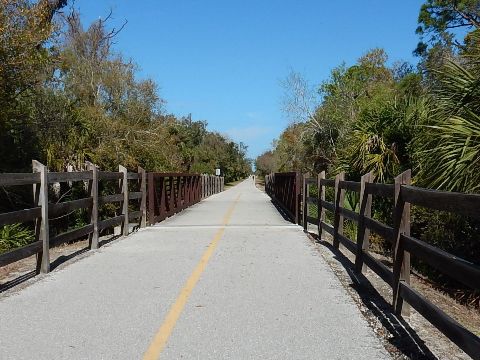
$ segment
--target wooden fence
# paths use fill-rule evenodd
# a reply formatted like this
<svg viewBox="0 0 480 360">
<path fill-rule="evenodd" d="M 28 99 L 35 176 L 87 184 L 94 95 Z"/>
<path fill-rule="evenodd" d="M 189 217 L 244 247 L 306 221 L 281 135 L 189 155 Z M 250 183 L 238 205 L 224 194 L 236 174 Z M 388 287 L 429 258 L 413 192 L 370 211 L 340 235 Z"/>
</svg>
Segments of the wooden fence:
<svg viewBox="0 0 480 360">
<path fill-rule="evenodd" d="M 224 191 L 224 177 L 214 176 L 215 175 L 202 174 L 201 177 L 201 197 L 202 199 L 214 194 Z"/>
<path fill-rule="evenodd" d="M 392 307 L 396 314 L 409 315 L 409 305 L 414 308 L 426 319 L 474 359 L 480 359 L 480 338 L 456 321 L 414 289 L 410 284 L 410 256 L 416 257 L 446 275 L 476 290 L 480 290 L 480 267 L 474 264 L 410 236 L 410 208 L 412 204 L 435 210 L 446 211 L 480 220 L 480 195 L 457 193 L 431 190 L 410 186 L 411 174 L 410 169 L 396 177 L 394 184 L 374 183 L 372 173 L 363 175 L 360 182 L 346 181 L 344 173 L 339 174 L 333 179 L 326 179 L 324 171 L 316 177 L 311 177 L 307 174 L 303 175 L 302 198 L 303 225 L 306 232 L 308 223 L 317 224 L 319 236 L 325 231 L 333 237 L 333 246 L 338 249 L 340 243 L 349 251 L 355 255 L 355 268 L 360 274 L 367 266 L 393 289 Z M 370 230 L 383 238 L 391 245 L 393 257 L 393 270 L 388 267 L 371 255 L 369 248 L 369 238 Z M 393 203 L 392 214 L 393 226 L 389 226 L 373 219 L 371 209 L 373 196 L 392 199 Z M 345 207 L 345 191 L 359 194 L 358 212 Z M 344 233 L 343 227 L 345 218 L 357 224 L 357 239 L 349 239 Z M 275 194 L 284 190 L 284 180 L 277 185 L 274 181 L 269 184 L 269 194 Z M 326 201 L 325 188 L 332 188 L 335 194 L 333 202 Z M 309 204 L 317 206 L 317 217 L 309 217 Z M 310 197 L 310 188 L 313 184 L 317 189 L 317 196 Z M 331 213 L 333 224 L 327 222 L 326 211 Z M 294 187 L 291 183 L 289 192 L 294 192 Z M 272 179 L 278 179 L 277 173 Z M 296 178 L 302 176 L 297 173 Z"/>
<path fill-rule="evenodd" d="M 301 186 L 302 186 L 301 179 L 301 174 L 297 172 L 289 172 L 285 173 L 273 173 L 265 177 L 265 190 L 282 209 L 290 219 L 296 223 L 300 223 L 300 212 L 301 210 L 300 206 Z"/>
<path fill-rule="evenodd" d="M 0 214 L 0 227 L 11 224 L 34 222 L 35 242 L 0 255 L 0 267 L 7 265 L 33 255 L 37 255 L 37 272 L 46 273 L 50 270 L 49 249 L 61 244 L 88 237 L 90 249 L 99 248 L 99 235 L 102 231 L 120 226 L 121 232 L 125 237 L 129 232 L 129 224 L 133 223 L 140 227 L 145 227 L 147 218 L 147 173 L 140 167 L 137 173 L 128 172 L 125 167 L 119 166 L 119 172 L 100 171 L 94 164 L 87 163 L 87 171 L 67 172 L 49 172 L 47 167 L 33 160 L 33 173 L 0 173 L 0 187 L 11 187 L 26 185 L 33 185 L 33 207 Z M 223 177 L 170 173 L 148 173 L 149 224 L 153 224 L 166 218 L 212 194 L 223 191 Z M 49 196 L 52 184 L 85 182 L 88 196 L 80 199 L 53 203 Z M 78 209 L 85 209 L 88 213 L 89 223 L 81 227 L 58 234 L 52 234 L 49 223 Z M 100 219 L 99 208 L 106 204 L 120 204 L 120 211 L 116 216 L 106 219 Z M 99 185 L 108 185 L 116 190 L 114 194 L 99 196 Z"/>
</svg>

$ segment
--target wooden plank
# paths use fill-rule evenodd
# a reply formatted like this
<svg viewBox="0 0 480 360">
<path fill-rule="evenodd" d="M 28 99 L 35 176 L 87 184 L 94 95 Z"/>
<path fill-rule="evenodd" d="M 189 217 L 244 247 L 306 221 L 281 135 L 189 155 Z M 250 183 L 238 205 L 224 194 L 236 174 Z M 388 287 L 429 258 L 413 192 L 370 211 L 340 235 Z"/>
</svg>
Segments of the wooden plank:
<svg viewBox="0 0 480 360">
<path fill-rule="evenodd" d="M 320 172 L 317 177 L 318 201 L 317 220 L 319 238 L 320 240 L 322 236 L 322 232 L 321 223 L 323 221 L 325 221 L 325 211 L 321 204 L 325 199 L 325 187 L 321 185 L 321 180 L 325 178 L 325 171 Z"/>
<path fill-rule="evenodd" d="M 339 183 L 339 187 L 343 189 L 355 192 L 360 192 L 360 188 L 361 186 L 359 182 L 347 181 L 340 181 Z"/>
<path fill-rule="evenodd" d="M 41 207 L 33 207 L 35 208 L 26 209 L 5 213 L 0 214 L 0 226 L 3 226 L 9 224 L 26 222 L 34 220 L 39 217 L 41 217 Z"/>
<path fill-rule="evenodd" d="M 409 315 L 410 311 L 408 304 L 403 304 L 403 299 L 399 294 L 399 285 L 402 281 L 410 285 L 410 254 L 404 250 L 401 234 L 410 236 L 410 212 L 411 208 L 410 203 L 406 202 L 402 196 L 402 187 L 411 184 L 411 170 L 407 170 L 395 178 L 395 189 L 393 219 L 394 227 L 394 242 L 392 249 L 394 263 L 393 268 L 393 297 L 392 302 L 395 314 Z"/>
<path fill-rule="evenodd" d="M 363 259 L 364 263 L 386 282 L 388 284 L 391 286 L 393 282 L 393 272 L 385 265 L 378 260 L 373 257 L 372 255 L 367 252 L 363 252 Z"/>
<path fill-rule="evenodd" d="M 351 240 L 343 235 L 344 234 L 337 234 L 337 235 L 339 242 L 345 246 L 351 253 L 356 254 L 356 243 Z"/>
<path fill-rule="evenodd" d="M 78 181 L 91 180 L 93 175 L 91 171 L 81 171 L 77 172 L 49 172 L 48 175 L 48 183 L 63 182 L 74 181 Z"/>
<path fill-rule="evenodd" d="M 317 179 L 315 178 L 309 178 L 311 177 L 305 179 L 305 180 L 307 184 L 312 184 L 316 185 L 317 183 Z"/>
<path fill-rule="evenodd" d="M 0 173 L 0 186 L 10 186 L 27 185 L 31 185 L 36 183 L 40 183 L 40 173 Z"/>
<path fill-rule="evenodd" d="M 333 236 L 334 234 L 334 230 L 333 226 L 329 224 L 322 221 L 320 224 L 322 229 L 323 230 L 327 232 L 331 235 Z"/>
<path fill-rule="evenodd" d="M 393 228 L 382 223 L 376 220 L 369 217 L 364 217 L 365 226 L 377 234 L 381 236 L 386 240 L 392 244 L 394 243 L 394 236 L 395 238 L 394 230 Z"/>
<path fill-rule="evenodd" d="M 345 172 L 340 172 L 342 173 L 336 175 L 335 180 L 335 201 L 334 224 L 334 229 L 333 244 L 334 248 L 339 248 L 339 235 L 343 235 L 344 221 L 344 217 L 340 212 L 340 208 L 344 207 L 345 190 L 340 187 L 339 183 L 345 179 Z"/>
<path fill-rule="evenodd" d="M 324 208 L 332 212 L 335 212 L 335 205 L 332 203 L 327 201 L 321 200 L 321 204 L 322 208 Z"/>
<path fill-rule="evenodd" d="M 130 180 L 139 180 L 141 175 L 137 173 L 127 173 L 127 179 Z"/>
<path fill-rule="evenodd" d="M 142 197 L 142 192 L 130 192 L 129 195 L 129 199 L 132 200 L 141 199 Z"/>
<path fill-rule="evenodd" d="M 142 212 L 140 211 L 130 211 L 129 214 L 129 221 L 132 220 L 141 218 L 142 214 Z"/>
<path fill-rule="evenodd" d="M 368 194 L 385 197 L 392 198 L 394 197 L 394 193 L 395 189 L 394 184 L 369 183 L 367 183 L 365 189 L 365 190 Z"/>
<path fill-rule="evenodd" d="M 402 185 L 401 188 L 401 196 L 404 201 L 420 206 L 443 211 L 448 211 L 472 217 L 480 220 L 480 213 L 478 210 L 480 207 L 480 195 L 476 194 L 468 194 L 424 189 L 412 186 Z"/>
<path fill-rule="evenodd" d="M 313 224 L 317 225 L 318 223 L 318 219 L 314 217 L 308 216 L 307 217 L 307 222 Z"/>
<path fill-rule="evenodd" d="M 339 208 L 339 213 L 345 217 L 353 221 L 358 222 L 359 218 L 359 214 L 353 211 L 349 210 L 345 208 Z"/>
<path fill-rule="evenodd" d="M 86 208 L 90 208 L 93 202 L 91 197 L 87 198 L 84 198 L 76 200 L 68 201 L 54 204 L 50 203 L 49 206 L 49 213 L 50 219 L 56 217 L 60 216 L 77 209 Z"/>
<path fill-rule="evenodd" d="M 97 249 L 99 246 L 99 235 L 98 224 L 99 216 L 98 212 L 99 208 L 98 193 L 98 181 L 99 183 L 98 174 L 99 170 L 97 166 L 93 163 L 87 162 L 87 165 L 90 171 L 92 171 L 92 180 L 89 185 L 89 192 L 92 199 L 92 205 L 90 213 L 90 221 L 93 226 L 93 230 L 89 237 L 89 243 L 91 249 Z"/>
<path fill-rule="evenodd" d="M 42 241 L 36 241 L 36 242 L 17 249 L 15 249 L 6 253 L 0 254 L 0 267 L 5 266 L 12 263 L 36 254 L 42 250 Z"/>
<path fill-rule="evenodd" d="M 111 172 L 99 171 L 99 180 L 116 180 L 121 179 L 123 178 L 123 174 L 119 172 Z"/>
<path fill-rule="evenodd" d="M 323 186 L 330 187 L 334 187 L 335 185 L 335 180 L 333 179 L 321 179 L 321 185 Z"/>
<path fill-rule="evenodd" d="M 101 221 L 99 221 L 98 225 L 99 231 L 115 226 L 116 226 L 122 223 L 124 219 L 124 215 L 120 215 L 115 217 Z"/>
<path fill-rule="evenodd" d="M 46 166 L 35 160 L 32 160 L 32 166 L 33 172 L 39 173 L 40 179 L 40 184 L 34 184 L 34 204 L 41 207 L 41 217 L 37 219 L 35 226 L 35 233 L 38 240 L 42 241 L 42 249 L 37 258 L 37 272 L 46 273 L 50 272 L 50 258 L 49 254 L 50 244 L 49 218 L 48 205 L 49 201 L 48 196 L 49 195 L 48 188 L 48 170 Z"/>
<path fill-rule="evenodd" d="M 408 302 L 412 306 L 426 319 L 452 341 L 470 356 L 476 360 L 480 359 L 480 338 L 468 330 L 455 320 L 453 319 L 436 306 L 428 301 L 415 290 L 407 284 L 401 281 L 399 290 L 400 292 L 400 296 Z"/>
<path fill-rule="evenodd" d="M 102 196 L 98 198 L 99 204 L 102 205 L 109 203 L 122 202 L 124 199 L 123 194 L 111 194 L 113 195 L 108 195 Z"/>
<path fill-rule="evenodd" d="M 54 237 L 50 239 L 50 245 L 53 246 L 57 246 L 64 243 L 71 241 L 76 240 L 89 234 L 93 232 L 94 229 L 93 224 L 89 224 L 78 229 L 72 230 L 61 234 Z"/>
<path fill-rule="evenodd" d="M 414 256 L 424 261 L 444 274 L 449 276 L 476 290 L 480 290 L 480 267 L 461 258 L 455 256 L 438 248 L 424 242 L 413 237 L 401 234 L 404 249 L 409 252 Z"/>
<path fill-rule="evenodd" d="M 129 200 L 128 177 L 128 172 L 127 168 L 121 165 L 119 165 L 119 172 L 121 172 L 123 176 L 122 180 L 120 180 L 120 184 L 121 186 L 123 197 L 122 210 L 122 214 L 124 217 L 123 230 L 122 232 L 124 236 L 127 236 L 129 231 Z"/>
<path fill-rule="evenodd" d="M 364 259 L 364 254 L 368 253 L 369 247 L 369 239 L 370 233 L 369 229 L 365 225 L 365 217 L 371 217 L 372 195 L 367 193 L 365 190 L 367 184 L 372 182 L 374 177 L 372 172 L 370 172 L 361 176 L 359 198 L 360 196 L 360 204 L 358 220 L 357 235 L 357 249 L 355 259 L 355 268 L 358 273 L 362 273 L 363 270 L 365 270 Z"/>
</svg>

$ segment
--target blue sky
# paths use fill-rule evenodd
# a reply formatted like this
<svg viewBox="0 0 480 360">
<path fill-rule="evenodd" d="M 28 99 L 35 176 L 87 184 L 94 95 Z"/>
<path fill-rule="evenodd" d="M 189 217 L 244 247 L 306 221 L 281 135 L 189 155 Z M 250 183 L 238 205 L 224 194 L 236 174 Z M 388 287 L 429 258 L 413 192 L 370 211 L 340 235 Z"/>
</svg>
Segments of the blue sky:
<svg viewBox="0 0 480 360">
<path fill-rule="evenodd" d="M 289 123 L 281 110 L 282 89 L 279 83 L 293 69 L 301 73 L 315 85 L 328 78 L 330 70 L 344 61 L 349 65 L 369 49 L 382 46 L 390 56 L 390 62 L 401 60 L 417 62 L 411 53 L 418 41 L 415 31 L 419 8 L 423 2 L 419 0 L 396 1 L 374 0 L 327 1 L 315 0 L 158 0 L 135 1 L 131 0 L 76 0 L 75 7 L 79 8 L 85 25 L 113 10 L 112 27 L 120 26 L 125 19 L 129 22 L 116 39 L 115 48 L 140 66 L 140 77 L 152 77 L 159 84 L 161 96 L 167 101 L 166 111 L 180 116 L 192 113 L 193 120 L 207 120 L 210 129 L 229 135 L 232 139 L 246 143 L 249 148 L 249 156 L 253 158 L 270 147 L 271 143 Z"/>
</svg>

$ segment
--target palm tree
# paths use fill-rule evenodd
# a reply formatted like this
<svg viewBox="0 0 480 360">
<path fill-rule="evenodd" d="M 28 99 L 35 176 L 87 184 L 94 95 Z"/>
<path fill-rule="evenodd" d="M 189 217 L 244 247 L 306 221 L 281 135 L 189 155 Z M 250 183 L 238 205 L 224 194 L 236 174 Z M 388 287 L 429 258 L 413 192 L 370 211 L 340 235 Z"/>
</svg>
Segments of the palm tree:
<svg viewBox="0 0 480 360">
<path fill-rule="evenodd" d="M 434 86 L 432 97 L 434 105 L 431 118 L 421 128 L 414 142 L 414 154 L 417 165 L 417 178 L 419 183 L 424 186 L 452 191 L 477 192 L 480 188 L 480 30 L 471 35 L 471 46 L 468 54 L 461 55 L 456 61 L 450 60 L 440 69 L 436 71 L 437 82 Z"/>
</svg>

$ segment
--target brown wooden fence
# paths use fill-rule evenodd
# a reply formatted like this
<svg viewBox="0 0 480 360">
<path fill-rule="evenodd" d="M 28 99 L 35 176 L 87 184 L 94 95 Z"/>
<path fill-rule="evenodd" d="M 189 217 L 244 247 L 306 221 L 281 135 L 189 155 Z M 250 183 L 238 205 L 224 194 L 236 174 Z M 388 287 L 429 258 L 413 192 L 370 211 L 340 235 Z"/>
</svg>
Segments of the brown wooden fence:
<svg viewBox="0 0 480 360">
<path fill-rule="evenodd" d="M 220 192 L 224 190 L 224 178 L 218 176 L 181 173 L 148 173 L 149 224 L 152 225 L 194 204 L 207 197 Z"/>
<path fill-rule="evenodd" d="M 11 224 L 34 222 L 35 242 L 0 255 L 0 267 L 7 265 L 33 255 L 37 255 L 37 272 L 47 273 L 50 269 L 50 248 L 72 241 L 88 237 L 90 248 L 94 249 L 99 247 L 99 235 L 105 230 L 120 226 L 122 235 L 129 235 L 129 224 L 133 223 L 140 227 L 146 227 L 147 211 L 147 173 L 140 167 L 136 173 L 128 172 L 125 167 L 119 166 L 119 172 L 100 171 L 94 164 L 87 163 L 87 171 L 67 172 L 49 172 L 47 167 L 33 160 L 33 173 L 0 173 L 0 187 L 10 187 L 33 185 L 33 207 L 0 214 L 0 227 Z M 153 224 L 194 204 L 203 198 L 223 190 L 223 177 L 170 173 L 148 173 L 149 224 Z M 84 182 L 87 189 L 87 196 L 79 199 L 53 203 L 49 196 L 52 184 Z M 51 222 L 78 209 L 85 209 L 88 213 L 90 221 L 86 225 L 57 234 L 51 231 Z M 99 215 L 99 209 L 106 204 L 120 204 L 119 211 L 112 218 L 102 219 Z M 98 195 L 100 186 L 114 188 L 114 193 L 102 196 Z"/>
<path fill-rule="evenodd" d="M 295 172 L 287 172 L 285 173 L 273 173 L 265 177 L 265 190 L 271 197 L 282 209 L 293 222 L 300 223 L 300 206 L 302 181 L 301 173 Z"/>
<path fill-rule="evenodd" d="M 224 177 L 217 176 L 205 174 L 201 174 L 201 197 L 202 199 L 214 194 L 221 192 L 224 190 Z"/>
<path fill-rule="evenodd" d="M 195 174 L 175 173 L 148 173 L 149 211 L 149 223 L 152 225 L 196 203 L 201 200 L 201 182 L 200 175 Z"/>
<path fill-rule="evenodd" d="M 477 219 L 480 219 L 480 195 L 467 194 L 429 190 L 410 185 L 411 171 L 406 171 L 395 178 L 394 184 L 373 183 L 373 175 L 369 173 L 362 176 L 360 182 L 346 181 L 343 173 L 339 174 L 333 179 L 326 179 L 324 171 L 316 177 L 303 176 L 302 195 L 303 226 L 306 232 L 308 223 L 317 225 L 320 237 L 324 231 L 332 236 L 333 246 L 338 249 L 340 243 L 349 251 L 354 254 L 356 271 L 361 273 L 367 266 L 392 287 L 393 293 L 392 304 L 395 314 L 409 315 L 409 305 L 414 308 L 426 319 L 474 359 L 480 359 L 480 338 L 456 321 L 414 289 L 410 284 L 410 256 L 416 257 L 446 275 L 476 290 L 480 290 L 480 266 L 474 264 L 410 236 L 410 208 L 412 204 L 431 209 L 451 212 Z M 369 238 L 370 230 L 383 238 L 391 245 L 393 257 L 393 270 L 374 258 L 369 250 Z M 373 196 L 393 199 L 392 216 L 394 226 L 389 226 L 373 219 L 371 209 Z M 284 198 L 276 195 L 285 192 L 285 180 L 277 174 L 269 176 L 267 192 L 279 200 Z M 359 212 L 345 207 L 345 197 L 346 191 L 359 193 Z M 346 219 L 357 224 L 357 239 L 349 239 L 344 233 L 343 225 Z M 335 194 L 333 202 L 326 201 L 326 188 L 332 188 Z M 309 216 L 309 204 L 317 206 L 317 217 Z M 317 196 L 309 197 L 312 184 L 317 188 Z M 326 212 L 330 212 L 333 223 L 327 223 Z M 292 193 L 294 188 L 290 180 L 288 194 Z M 292 207 L 291 198 L 287 197 L 289 207 Z M 292 173 L 287 173 L 286 177 L 293 178 Z M 299 200 L 295 206 L 300 206 Z M 283 181 L 277 182 L 280 177 Z"/>
<path fill-rule="evenodd" d="M 0 266 L 4 266 L 32 255 L 37 254 L 37 272 L 48 273 L 50 266 L 49 249 L 58 245 L 88 236 L 91 249 L 99 248 L 99 233 L 104 230 L 121 224 L 123 234 L 127 236 L 129 223 L 133 220 L 137 221 L 140 226 L 145 226 L 146 212 L 146 193 L 145 188 L 146 180 L 145 171 L 139 167 L 138 173 L 128 173 L 125 167 L 119 166 L 119 172 L 108 172 L 100 171 L 94 164 L 88 164 L 88 170 L 76 172 L 49 172 L 45 166 L 34 160 L 33 165 L 33 173 L 0 174 L 0 186 L 10 186 L 33 185 L 34 206 L 31 208 L 0 214 L 0 226 L 17 223 L 23 223 L 34 222 L 36 240 L 28 245 L 0 255 Z M 84 198 L 68 201 L 53 203 L 49 200 L 49 186 L 54 183 L 71 183 L 80 181 L 87 182 L 88 196 Z M 51 221 L 79 209 L 86 209 L 90 215 L 90 222 L 81 227 L 51 236 L 50 225 Z M 121 214 L 112 218 L 101 220 L 98 215 L 99 207 L 108 203 L 121 203 Z M 117 193 L 99 197 L 99 183 L 113 181 L 117 184 Z M 138 182 L 139 192 L 129 192 L 128 181 Z M 129 204 L 130 200 L 137 202 L 136 206 L 138 210 L 129 212 Z"/>
</svg>

